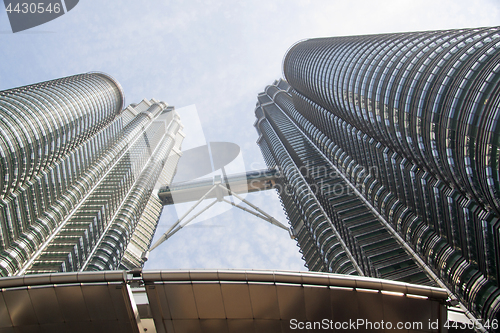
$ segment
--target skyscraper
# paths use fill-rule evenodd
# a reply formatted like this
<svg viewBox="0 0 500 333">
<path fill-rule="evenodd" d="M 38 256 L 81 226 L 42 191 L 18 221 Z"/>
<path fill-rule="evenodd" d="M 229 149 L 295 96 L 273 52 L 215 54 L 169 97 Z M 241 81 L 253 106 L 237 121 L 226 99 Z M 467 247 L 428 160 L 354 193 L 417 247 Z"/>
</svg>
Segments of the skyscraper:
<svg viewBox="0 0 500 333">
<path fill-rule="evenodd" d="M 158 198 L 151 195 L 157 180 L 168 183 L 173 175 L 179 156 L 183 134 L 179 117 L 173 108 L 153 99 L 124 107 L 124 96 L 120 85 L 108 75 L 101 73 L 87 73 L 12 89 L 0 92 L 0 275 L 5 276 L 28 273 L 112 269 L 129 269 L 142 266 L 141 254 L 149 248 L 162 206 Z"/>
<path fill-rule="evenodd" d="M 260 148 L 269 167 L 279 166 L 283 174 L 280 196 L 309 269 L 349 274 L 359 274 L 417 283 L 436 283 L 447 288 L 476 315 L 484 319 L 497 318 L 500 313 L 500 291 L 498 287 L 500 271 L 500 173 L 499 169 L 500 139 L 500 28 L 483 28 L 312 39 L 293 45 L 283 59 L 285 81 L 279 80 L 259 94 L 256 112 Z"/>
</svg>

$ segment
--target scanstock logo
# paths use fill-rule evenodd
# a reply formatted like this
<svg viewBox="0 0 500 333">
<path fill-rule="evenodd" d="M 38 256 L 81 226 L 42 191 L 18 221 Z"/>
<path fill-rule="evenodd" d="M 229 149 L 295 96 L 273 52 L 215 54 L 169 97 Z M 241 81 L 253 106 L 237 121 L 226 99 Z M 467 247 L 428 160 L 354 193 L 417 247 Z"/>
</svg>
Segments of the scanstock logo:
<svg viewBox="0 0 500 333">
<path fill-rule="evenodd" d="M 38 26 L 55 19 L 65 14 L 75 7 L 80 0 L 11 0 L 3 0 L 13 33 L 19 32 L 25 30 Z"/>
<path fill-rule="evenodd" d="M 182 131 L 187 135 L 182 143 L 182 155 L 178 162 L 175 175 L 172 181 L 174 185 L 185 186 L 194 181 L 214 181 L 215 178 L 219 178 L 230 188 L 235 188 L 237 184 L 226 176 L 239 174 L 242 175 L 246 173 L 246 169 L 241 149 L 237 144 L 229 142 L 209 142 L 204 135 L 203 124 L 195 105 L 190 105 L 176 110 L 185 126 Z M 198 198 L 193 202 L 184 200 L 184 192 L 180 191 L 178 192 L 174 191 L 172 194 L 172 199 L 177 216 L 181 217 L 192 209 L 193 203 L 200 199 L 205 193 L 197 192 Z M 217 205 L 206 211 L 194 221 L 200 222 L 219 215 L 231 209 L 233 205 Z M 239 199 L 231 196 L 230 199 L 235 203 L 240 203 Z M 245 198 L 247 192 L 241 191 L 238 196 Z M 193 221 L 191 225 L 196 224 Z M 206 127 L 212 126 L 207 124 Z"/>
</svg>

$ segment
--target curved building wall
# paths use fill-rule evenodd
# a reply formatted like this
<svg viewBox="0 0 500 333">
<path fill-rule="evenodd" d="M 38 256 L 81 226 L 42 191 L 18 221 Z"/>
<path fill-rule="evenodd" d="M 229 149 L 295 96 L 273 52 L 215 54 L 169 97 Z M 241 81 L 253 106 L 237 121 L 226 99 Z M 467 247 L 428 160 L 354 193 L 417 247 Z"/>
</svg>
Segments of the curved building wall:
<svg viewBox="0 0 500 333">
<path fill-rule="evenodd" d="M 151 199 L 152 190 L 175 144 L 178 150 L 183 137 L 178 117 L 173 108 L 153 99 L 143 101 L 123 109 L 124 98 L 121 86 L 111 77 L 102 73 L 88 73 L 0 92 L 0 166 L 0 233 L 0 275 L 9 276 L 18 274 L 96 269 L 90 263 L 101 261 L 96 267 L 117 268 L 126 255 L 127 263 L 123 267 L 130 269 L 143 264 L 140 253 L 131 255 L 128 245 L 133 238 L 139 253 L 149 248 L 161 209 L 160 201 Z"/>
<path fill-rule="evenodd" d="M 59 223 L 57 233 L 48 237 L 39 251 L 32 255 L 32 261 L 22 263 L 27 273 L 42 273 L 64 271 L 116 269 L 120 264 L 127 250 L 127 246 L 137 229 L 137 225 L 143 216 L 148 204 L 157 179 L 175 142 L 176 134 L 181 127 L 178 115 L 164 103 L 151 100 L 142 102 L 134 108 L 136 115 L 121 131 L 118 139 L 113 140 L 97 161 L 78 181 L 82 186 L 81 192 L 86 195 L 79 198 L 79 205 L 70 207 L 75 210 L 68 210 L 63 220 Z M 4 261 L 13 265 L 19 261 L 8 251 Z M 161 210 L 154 210 L 155 215 L 146 217 L 154 222 L 153 233 Z M 149 239 L 148 248 L 153 236 L 148 234 Z"/>
<path fill-rule="evenodd" d="M 83 193 L 77 181 L 99 157 L 99 153 L 106 149 L 110 140 L 118 135 L 122 125 L 120 119 L 114 119 L 121 111 L 124 98 L 120 85 L 108 75 L 100 73 L 83 74 L 12 89 L 0 92 L 0 186 L 0 251 L 11 247 L 34 251 L 39 243 L 54 231 L 58 224 Z M 16 252 L 17 262 L 26 261 L 26 255 Z"/>
<path fill-rule="evenodd" d="M 282 171 L 282 176 L 279 180 L 286 187 L 278 187 L 282 201 L 303 254 L 307 265 L 310 270 L 347 274 L 356 274 L 421 284 L 434 284 L 431 280 L 405 250 L 391 235 L 378 220 L 376 215 L 355 194 L 336 169 L 322 152 L 321 147 L 330 145 L 331 141 L 327 138 L 296 110 L 293 104 L 291 95 L 278 86 L 287 87 L 286 82 L 281 82 L 266 88 L 266 92 L 260 95 L 256 115 L 259 120 L 256 125 L 261 134 L 260 145 L 263 151 L 268 150 Z M 271 168 L 270 158 L 265 158 Z"/>
<path fill-rule="evenodd" d="M 487 209 L 494 209 L 497 213 L 500 209 L 499 200 L 498 139 L 496 110 L 499 102 L 500 58 L 500 33 L 498 28 L 486 28 L 386 35 L 345 37 L 308 40 L 294 46 L 287 55 L 284 64 L 284 70 L 287 80 L 297 92 L 340 117 L 352 126 L 375 139 L 421 167 L 458 188 L 466 196 L 478 201 Z"/>
<path fill-rule="evenodd" d="M 0 197 L 4 198 L 64 157 L 69 152 L 109 123 L 122 110 L 124 98 L 121 88 L 114 80 L 103 74 L 82 74 L 7 90 L 0 92 Z"/>
<path fill-rule="evenodd" d="M 498 316 L 500 293 L 498 286 L 500 273 L 499 216 L 499 157 L 500 45 L 500 28 L 469 29 L 313 39 L 293 45 L 284 59 L 284 73 L 292 88 L 293 103 L 298 112 L 321 132 L 317 144 L 328 159 L 339 168 L 359 192 L 426 262 L 429 266 L 470 309 L 485 319 Z M 305 129 L 311 136 L 315 133 Z"/>
<path fill-rule="evenodd" d="M 176 143 L 176 135 L 181 128 L 180 119 L 175 111 L 160 113 L 152 124 L 142 135 L 144 139 L 135 143 L 130 153 L 132 159 L 139 159 L 137 155 L 146 155 L 142 157 L 144 165 L 130 191 L 102 239 L 91 256 L 89 263 L 84 269 L 89 270 L 99 270 L 118 269 L 120 264 L 126 267 L 122 261 L 130 241 L 140 221 L 154 225 L 153 233 L 146 235 L 147 245 L 137 249 L 140 259 L 143 252 L 149 248 L 158 221 L 162 206 L 158 198 L 151 195 L 162 170 L 166 163 L 172 149 Z M 132 266 L 127 269 L 135 268 Z"/>
</svg>

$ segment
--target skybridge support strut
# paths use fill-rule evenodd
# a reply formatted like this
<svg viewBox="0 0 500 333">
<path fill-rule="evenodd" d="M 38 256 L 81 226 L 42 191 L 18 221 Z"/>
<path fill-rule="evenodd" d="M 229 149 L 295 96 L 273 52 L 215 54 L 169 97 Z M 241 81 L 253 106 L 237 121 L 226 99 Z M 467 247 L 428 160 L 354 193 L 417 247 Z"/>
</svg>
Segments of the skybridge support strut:
<svg viewBox="0 0 500 333">
<path fill-rule="evenodd" d="M 150 251 L 155 249 L 164 242 L 180 230 L 191 222 L 197 217 L 210 208 L 217 202 L 225 202 L 244 211 L 260 218 L 280 228 L 288 231 L 291 238 L 295 238 L 292 231 L 286 226 L 250 202 L 233 191 L 225 184 L 219 182 L 212 185 L 204 195 L 180 218 L 151 246 L 150 250 L 143 254 L 143 259 L 147 260 Z M 208 198 L 214 198 L 215 196 L 216 199 L 184 222 L 183 221 L 190 213 L 194 211 L 199 204 L 204 200 Z M 233 196 L 237 198 L 250 207 L 250 208 L 242 206 L 241 204 L 237 204 L 224 198 L 224 196 Z M 274 186 L 266 187 L 261 186 L 260 190 L 274 188 Z"/>
</svg>

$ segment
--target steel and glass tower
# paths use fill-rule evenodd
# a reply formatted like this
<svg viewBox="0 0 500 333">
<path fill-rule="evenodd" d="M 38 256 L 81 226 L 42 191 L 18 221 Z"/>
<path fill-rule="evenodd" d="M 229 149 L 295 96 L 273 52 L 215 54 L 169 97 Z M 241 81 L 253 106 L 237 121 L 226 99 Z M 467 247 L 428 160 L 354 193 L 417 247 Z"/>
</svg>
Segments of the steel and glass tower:
<svg viewBox="0 0 500 333">
<path fill-rule="evenodd" d="M 309 269 L 350 274 L 359 274 L 419 283 L 437 283 L 446 287 L 477 316 L 487 319 L 498 318 L 500 311 L 500 169 L 500 28 L 470 29 L 311 39 L 294 44 L 284 57 L 283 70 L 286 81 L 280 80 L 269 86 L 259 96 L 256 110 L 259 145 L 269 167 L 279 166 L 283 172 L 281 198 Z"/>
<path fill-rule="evenodd" d="M 100 73 L 87 73 L 12 89 L 0 92 L 0 275 L 5 276 L 28 273 L 112 269 L 129 269 L 142 266 L 141 254 L 149 248 L 162 206 L 158 198 L 152 194 L 158 179 L 165 184 L 171 180 L 180 154 L 180 146 L 183 136 L 179 117 L 173 108 L 153 99 L 124 107 L 124 96 L 120 85 L 108 75 Z"/>
</svg>

